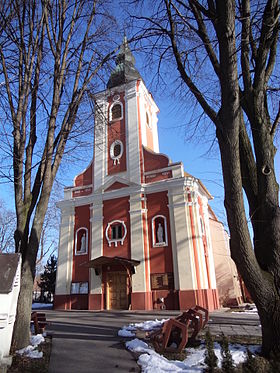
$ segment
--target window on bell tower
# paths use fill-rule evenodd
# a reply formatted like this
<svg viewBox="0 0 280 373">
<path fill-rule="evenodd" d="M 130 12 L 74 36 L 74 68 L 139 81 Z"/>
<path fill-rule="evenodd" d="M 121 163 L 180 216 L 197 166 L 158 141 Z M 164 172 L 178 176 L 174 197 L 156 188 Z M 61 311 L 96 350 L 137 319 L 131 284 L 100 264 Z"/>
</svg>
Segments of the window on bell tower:
<svg viewBox="0 0 280 373">
<path fill-rule="evenodd" d="M 122 119 L 123 115 L 123 108 L 121 103 L 119 102 L 115 102 L 117 103 L 113 103 L 110 109 L 109 118 L 110 121 L 113 121 Z"/>
</svg>

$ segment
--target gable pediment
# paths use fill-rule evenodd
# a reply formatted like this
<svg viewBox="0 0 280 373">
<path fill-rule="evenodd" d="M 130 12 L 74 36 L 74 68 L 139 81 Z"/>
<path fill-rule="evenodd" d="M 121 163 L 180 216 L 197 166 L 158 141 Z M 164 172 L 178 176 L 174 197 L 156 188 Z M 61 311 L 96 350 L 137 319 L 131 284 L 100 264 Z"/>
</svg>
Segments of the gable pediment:
<svg viewBox="0 0 280 373">
<path fill-rule="evenodd" d="M 107 192 L 124 188 L 133 187 L 137 185 L 137 184 L 123 178 L 116 176 L 114 176 L 109 180 L 101 187 L 96 191 L 99 192 Z"/>
<path fill-rule="evenodd" d="M 103 191 L 105 192 L 118 189 L 129 187 L 129 185 L 127 184 L 125 184 L 117 181 L 115 182 L 110 186 Z"/>
</svg>

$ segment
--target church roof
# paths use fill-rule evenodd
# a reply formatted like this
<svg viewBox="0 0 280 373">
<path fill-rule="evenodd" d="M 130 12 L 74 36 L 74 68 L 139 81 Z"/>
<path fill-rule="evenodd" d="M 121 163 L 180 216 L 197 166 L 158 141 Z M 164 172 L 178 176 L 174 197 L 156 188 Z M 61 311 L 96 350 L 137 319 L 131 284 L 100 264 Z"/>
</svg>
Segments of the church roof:
<svg viewBox="0 0 280 373">
<path fill-rule="evenodd" d="M 91 260 L 87 263 L 83 263 L 82 265 L 83 265 L 90 268 L 97 268 L 100 266 L 105 265 L 109 265 L 120 264 L 126 266 L 138 266 L 141 262 L 138 260 L 115 256 L 113 257 L 103 256 L 101 256 Z"/>
<path fill-rule="evenodd" d="M 116 66 L 111 75 L 107 84 L 107 88 L 112 88 L 119 85 L 141 78 L 141 76 L 135 66 L 135 59 L 131 51 L 126 37 L 124 37 L 120 50 L 116 58 L 115 63 L 116 61 Z"/>
</svg>

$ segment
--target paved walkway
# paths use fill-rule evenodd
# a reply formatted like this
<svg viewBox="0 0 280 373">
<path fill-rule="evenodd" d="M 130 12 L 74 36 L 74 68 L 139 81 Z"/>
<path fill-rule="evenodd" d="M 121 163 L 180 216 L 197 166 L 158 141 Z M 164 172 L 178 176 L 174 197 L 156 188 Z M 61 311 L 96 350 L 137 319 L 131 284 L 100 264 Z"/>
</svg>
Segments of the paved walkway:
<svg viewBox="0 0 280 373">
<path fill-rule="evenodd" d="M 210 319 L 208 324 L 213 335 L 221 335 L 222 333 L 228 336 L 242 336 L 257 337 L 261 337 L 261 330 L 259 318 L 257 314 L 250 314 L 239 312 L 231 312 L 215 311 L 210 314 Z"/>
<path fill-rule="evenodd" d="M 147 312 L 143 311 L 134 312 L 130 311 L 104 311 L 100 312 L 80 311 L 50 311 L 46 311 L 47 319 L 50 323 L 47 330 L 53 337 L 49 373 L 91 373 L 140 372 L 139 368 L 132 354 L 124 348 L 124 339 L 117 335 L 118 330 L 123 326 L 132 323 L 148 320 L 167 318 L 178 315 L 178 311 Z M 255 315 L 228 313 L 217 311 L 212 313 L 211 312 L 209 324 L 212 334 L 239 335 L 261 336 L 258 317 Z"/>
</svg>

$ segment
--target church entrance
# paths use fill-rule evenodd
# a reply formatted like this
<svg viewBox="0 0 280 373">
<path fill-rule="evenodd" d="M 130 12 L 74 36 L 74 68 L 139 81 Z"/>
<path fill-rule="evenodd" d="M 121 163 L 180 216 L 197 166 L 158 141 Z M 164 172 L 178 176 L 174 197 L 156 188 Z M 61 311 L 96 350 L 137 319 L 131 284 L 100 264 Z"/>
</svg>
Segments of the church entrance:
<svg viewBox="0 0 280 373">
<path fill-rule="evenodd" d="M 114 310 L 128 309 L 128 277 L 126 272 L 107 272 L 106 300 L 107 308 L 109 310 Z"/>
</svg>

